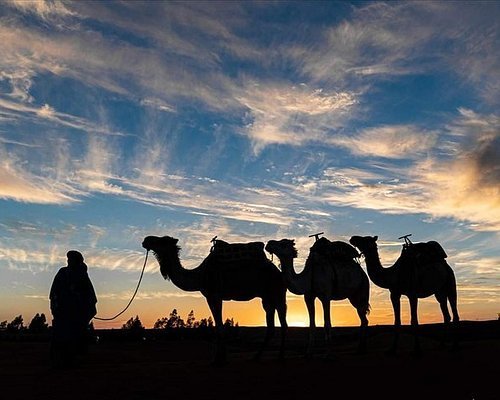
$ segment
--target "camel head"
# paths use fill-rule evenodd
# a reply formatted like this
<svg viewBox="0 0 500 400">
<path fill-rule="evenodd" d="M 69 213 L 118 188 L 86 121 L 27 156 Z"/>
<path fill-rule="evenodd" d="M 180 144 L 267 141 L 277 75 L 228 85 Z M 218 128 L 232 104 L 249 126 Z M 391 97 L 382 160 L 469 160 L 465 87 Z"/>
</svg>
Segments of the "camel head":
<svg viewBox="0 0 500 400">
<path fill-rule="evenodd" d="M 178 241 L 179 240 L 168 236 L 161 237 L 153 236 L 148 236 L 142 241 L 142 246 L 147 250 L 151 250 L 156 253 L 161 252 L 161 250 L 175 249 L 178 250 L 179 248 L 177 245 Z"/>
<path fill-rule="evenodd" d="M 373 250 L 377 250 L 377 245 L 376 241 L 378 240 L 378 236 L 352 236 L 349 241 L 349 243 L 357 248 L 362 252 L 360 253 L 365 253 L 368 251 Z"/>
<path fill-rule="evenodd" d="M 160 271 L 162 275 L 165 279 L 169 279 L 167 263 L 163 262 L 165 260 L 165 256 L 173 256 L 178 258 L 179 254 L 180 248 L 177 244 L 179 240 L 168 236 L 159 237 L 155 236 L 148 236 L 142 241 L 142 245 L 147 251 L 151 250 L 154 254 L 158 261 L 160 265 Z"/>
<path fill-rule="evenodd" d="M 288 239 L 283 239 L 278 241 L 274 240 L 269 240 L 265 246 L 265 250 L 272 254 L 275 254 L 279 258 L 288 258 L 286 257 L 297 258 L 297 251 L 295 247 L 295 241 Z"/>
</svg>

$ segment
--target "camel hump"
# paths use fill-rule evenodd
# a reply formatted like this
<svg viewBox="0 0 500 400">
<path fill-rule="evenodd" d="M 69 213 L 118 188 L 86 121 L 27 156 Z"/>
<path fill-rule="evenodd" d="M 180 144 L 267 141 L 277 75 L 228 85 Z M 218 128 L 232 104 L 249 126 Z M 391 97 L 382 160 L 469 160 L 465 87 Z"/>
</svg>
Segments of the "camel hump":
<svg viewBox="0 0 500 400">
<path fill-rule="evenodd" d="M 220 262 L 236 263 L 237 262 L 261 260 L 268 260 L 264 250 L 264 242 L 235 243 L 230 243 L 220 240 L 216 240 L 211 254 Z"/>
<path fill-rule="evenodd" d="M 319 238 L 314 244 L 311 248 L 311 250 L 320 254 L 324 256 L 327 256 L 349 260 L 354 258 L 358 258 L 360 255 L 356 249 L 351 245 L 345 242 L 341 241 L 330 241 L 325 238 Z"/>
<path fill-rule="evenodd" d="M 424 261 L 424 260 L 428 262 L 433 261 L 440 261 L 447 258 L 447 254 L 443 248 L 438 242 L 434 241 L 428 241 L 430 242 L 413 243 L 412 246 L 416 257 L 421 260 Z"/>
<path fill-rule="evenodd" d="M 358 251 L 351 245 L 345 242 L 339 241 L 333 241 L 330 246 L 333 254 L 339 257 L 348 258 L 346 259 L 351 259 L 360 257 L 360 255 Z"/>
</svg>

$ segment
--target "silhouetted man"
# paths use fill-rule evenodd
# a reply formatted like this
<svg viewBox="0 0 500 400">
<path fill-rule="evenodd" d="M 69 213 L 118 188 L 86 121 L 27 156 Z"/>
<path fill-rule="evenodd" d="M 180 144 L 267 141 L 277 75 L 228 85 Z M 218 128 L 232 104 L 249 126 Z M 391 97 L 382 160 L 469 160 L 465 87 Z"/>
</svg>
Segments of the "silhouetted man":
<svg viewBox="0 0 500 400">
<path fill-rule="evenodd" d="M 51 348 L 51 361 L 54 367 L 67 367 L 72 365 L 78 353 L 82 353 L 86 350 L 87 334 L 90 321 L 96 314 L 96 306 L 97 300 L 94 289 L 87 272 L 87 266 L 84 262 L 84 257 L 80 252 L 73 250 L 67 252 L 67 266 L 60 269 L 57 273 L 52 284 L 50 292 L 50 305 L 53 316 L 53 334 Z"/>
</svg>

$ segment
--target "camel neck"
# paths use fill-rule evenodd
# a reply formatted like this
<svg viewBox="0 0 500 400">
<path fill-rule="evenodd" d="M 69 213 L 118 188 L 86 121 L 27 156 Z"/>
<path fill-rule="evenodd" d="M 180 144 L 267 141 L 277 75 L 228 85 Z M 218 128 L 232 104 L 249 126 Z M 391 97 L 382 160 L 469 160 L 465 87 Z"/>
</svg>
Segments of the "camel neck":
<svg viewBox="0 0 500 400">
<path fill-rule="evenodd" d="M 171 279 L 172 283 L 184 291 L 199 291 L 201 286 L 200 281 L 200 275 L 198 269 L 189 270 L 182 267 L 178 254 L 164 254 L 160 259 L 160 263 L 161 271 L 164 277 Z"/>
<path fill-rule="evenodd" d="M 307 280 L 305 277 L 304 271 L 299 274 L 296 273 L 294 267 L 293 258 L 289 258 L 283 259 L 280 258 L 280 260 L 282 271 L 286 285 L 289 291 L 297 295 L 302 295 L 306 292 L 307 286 Z"/>
<path fill-rule="evenodd" d="M 382 265 L 377 249 L 374 249 L 364 253 L 367 270 L 369 276 L 373 283 L 382 288 L 388 288 L 388 278 L 387 280 L 388 271 Z"/>
</svg>

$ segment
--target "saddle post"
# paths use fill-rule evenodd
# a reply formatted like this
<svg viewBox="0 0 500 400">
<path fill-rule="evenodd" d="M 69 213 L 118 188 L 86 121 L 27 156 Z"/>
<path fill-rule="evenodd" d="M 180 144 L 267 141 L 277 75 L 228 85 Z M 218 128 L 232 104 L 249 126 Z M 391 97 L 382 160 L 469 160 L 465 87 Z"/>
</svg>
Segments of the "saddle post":
<svg viewBox="0 0 500 400">
<path fill-rule="evenodd" d="M 211 253 L 214 249 L 217 239 L 218 236 L 217 235 L 213 237 L 210 241 L 212 244 L 211 251 L 210 249 Z"/>
<path fill-rule="evenodd" d="M 315 239 L 316 242 L 318 240 L 320 235 L 324 234 L 324 232 L 321 232 L 317 233 L 307 236 L 311 238 L 314 237 Z"/>
<path fill-rule="evenodd" d="M 413 235 L 410 233 L 411 234 L 404 235 L 398 238 L 399 240 L 403 239 L 405 243 L 404 244 L 403 246 L 406 248 L 410 246 L 411 246 L 412 243 L 410 239 L 408 238 Z"/>
</svg>

